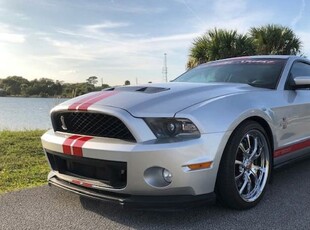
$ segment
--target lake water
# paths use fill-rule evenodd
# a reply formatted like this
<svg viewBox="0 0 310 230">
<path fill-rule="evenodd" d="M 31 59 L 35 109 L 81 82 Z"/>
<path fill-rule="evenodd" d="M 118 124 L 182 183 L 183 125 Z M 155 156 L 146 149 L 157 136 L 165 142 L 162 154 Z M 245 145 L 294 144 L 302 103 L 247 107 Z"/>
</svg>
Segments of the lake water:
<svg viewBox="0 0 310 230">
<path fill-rule="evenodd" d="M 0 97 L 0 130 L 25 130 L 44 129 L 48 129 L 52 127 L 49 115 L 50 110 L 55 106 L 60 103 L 68 99 L 44 98 L 26 98 L 4 97 Z"/>
</svg>

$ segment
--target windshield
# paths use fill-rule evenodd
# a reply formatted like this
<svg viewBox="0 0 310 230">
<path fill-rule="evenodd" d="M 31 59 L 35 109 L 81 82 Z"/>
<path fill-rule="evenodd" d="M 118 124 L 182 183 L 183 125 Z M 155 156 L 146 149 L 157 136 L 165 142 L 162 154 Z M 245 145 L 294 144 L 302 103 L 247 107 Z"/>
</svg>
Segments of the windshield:
<svg viewBox="0 0 310 230">
<path fill-rule="evenodd" d="M 210 83 L 226 82 L 233 83 L 242 83 L 251 85 L 257 87 L 275 89 L 279 80 L 281 74 L 284 66 L 286 62 L 286 59 L 262 58 L 240 58 L 236 59 L 230 59 L 219 61 L 209 63 L 201 65 L 193 69 L 186 72 L 182 75 L 174 80 L 174 82 L 187 82 Z"/>
</svg>

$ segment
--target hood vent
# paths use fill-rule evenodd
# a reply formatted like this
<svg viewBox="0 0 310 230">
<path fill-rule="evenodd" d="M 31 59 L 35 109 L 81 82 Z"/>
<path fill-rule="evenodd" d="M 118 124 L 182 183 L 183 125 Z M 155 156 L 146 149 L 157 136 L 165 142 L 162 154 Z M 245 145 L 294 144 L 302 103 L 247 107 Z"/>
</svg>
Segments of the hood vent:
<svg viewBox="0 0 310 230">
<path fill-rule="evenodd" d="M 153 87 L 144 87 L 142 88 L 141 88 L 135 91 L 147 93 L 156 93 L 164 91 L 169 90 L 169 88 Z"/>
<path fill-rule="evenodd" d="M 128 86 L 124 87 L 120 87 L 110 88 L 103 91 L 117 91 L 134 92 L 139 92 L 146 93 L 150 94 L 157 93 L 165 91 L 170 90 L 170 88 L 158 87 L 152 87 L 144 86 L 146 87 L 136 86 Z"/>
</svg>

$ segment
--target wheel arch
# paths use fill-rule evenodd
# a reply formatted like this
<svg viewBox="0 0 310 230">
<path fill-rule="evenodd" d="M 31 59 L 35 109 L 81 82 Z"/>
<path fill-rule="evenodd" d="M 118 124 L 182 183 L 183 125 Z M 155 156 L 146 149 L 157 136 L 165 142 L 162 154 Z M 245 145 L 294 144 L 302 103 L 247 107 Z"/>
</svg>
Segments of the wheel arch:
<svg viewBox="0 0 310 230">
<path fill-rule="evenodd" d="M 270 173 L 270 177 L 269 181 L 272 182 L 273 175 L 274 161 L 273 155 L 274 151 L 274 144 L 273 133 L 271 128 L 266 120 L 262 118 L 257 116 L 252 116 L 254 117 L 250 117 L 244 121 L 251 120 L 249 121 L 254 121 L 260 124 L 264 129 L 265 130 L 269 140 L 270 144 L 271 151 L 270 156 L 270 164 L 271 168 Z"/>
<path fill-rule="evenodd" d="M 251 116 L 253 117 L 250 117 L 241 122 L 237 127 L 241 125 L 243 122 L 248 121 L 254 121 L 258 123 L 263 127 L 266 132 L 268 136 L 268 138 L 270 142 L 271 154 L 274 152 L 274 143 L 273 134 L 272 130 L 270 126 L 266 120 L 260 117 L 256 116 Z M 272 160 L 272 155 L 271 158 Z"/>
<path fill-rule="evenodd" d="M 270 159 L 271 161 L 271 172 L 273 169 L 273 160 L 274 144 L 273 133 L 271 128 L 267 121 L 263 118 L 258 116 L 250 116 L 238 123 L 235 127 L 233 131 L 228 138 L 225 145 L 224 150 L 227 146 L 227 145 L 234 134 L 234 131 L 240 126 L 244 123 L 248 121 L 252 121 L 256 122 L 262 126 L 266 132 L 266 134 L 269 136 L 267 137 L 270 143 L 271 153 Z M 222 155 L 219 163 L 220 165 L 223 155 L 223 154 Z M 217 181 L 218 175 L 218 171 L 217 174 L 216 179 Z"/>
<path fill-rule="evenodd" d="M 271 181 L 272 180 L 273 162 L 274 142 L 273 137 L 273 133 L 271 128 L 267 121 L 263 118 L 258 116 L 250 116 L 243 120 L 237 125 L 235 127 L 230 135 L 227 140 L 226 145 L 224 148 L 224 153 L 233 136 L 238 128 L 248 122 L 255 122 L 261 126 L 264 130 L 266 132 L 267 138 L 269 142 L 270 148 L 270 171 L 270 175 L 268 181 L 267 179 L 267 183 Z M 219 194 L 219 183 L 218 185 L 219 179 L 220 170 L 222 163 L 224 154 L 222 154 L 219 164 L 219 169 L 217 172 L 216 181 L 214 190 L 217 195 Z M 221 202 L 221 199 L 218 200 Z"/>
<path fill-rule="evenodd" d="M 256 122 L 262 126 L 266 132 L 267 136 L 268 139 L 270 143 L 271 153 L 270 159 L 271 161 L 271 169 L 273 169 L 274 165 L 273 159 L 274 147 L 274 137 L 273 132 L 268 122 L 263 118 L 259 116 L 251 116 L 246 118 L 240 122 L 234 127 L 233 131 L 229 137 L 226 143 L 226 145 L 227 145 L 229 141 L 234 133 L 234 129 L 235 130 L 244 123 L 248 121 L 252 121 Z M 224 147 L 226 148 L 226 146 Z M 222 156 L 221 157 L 222 159 Z"/>
</svg>

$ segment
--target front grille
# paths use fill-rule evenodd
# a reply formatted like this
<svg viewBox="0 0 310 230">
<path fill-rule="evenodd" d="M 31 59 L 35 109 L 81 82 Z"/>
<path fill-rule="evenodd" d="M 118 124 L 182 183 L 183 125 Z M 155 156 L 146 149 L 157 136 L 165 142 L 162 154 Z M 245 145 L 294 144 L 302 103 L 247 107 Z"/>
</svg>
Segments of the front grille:
<svg viewBox="0 0 310 230">
<path fill-rule="evenodd" d="M 68 133 L 85 135 L 92 136 L 104 137 L 113 138 L 135 142 L 135 139 L 129 130 L 121 120 L 116 117 L 109 115 L 100 113 L 78 112 L 62 112 L 60 113 L 52 113 L 52 119 L 53 127 L 55 131 L 60 131 Z"/>
<path fill-rule="evenodd" d="M 52 152 L 47 152 L 47 156 L 51 166 L 53 170 L 57 171 L 62 174 L 92 180 L 97 180 L 103 183 L 109 187 L 120 189 L 125 187 L 127 182 L 127 163 L 123 162 L 109 161 L 96 159 L 75 157 L 76 156 L 63 155 L 58 153 Z"/>
</svg>

